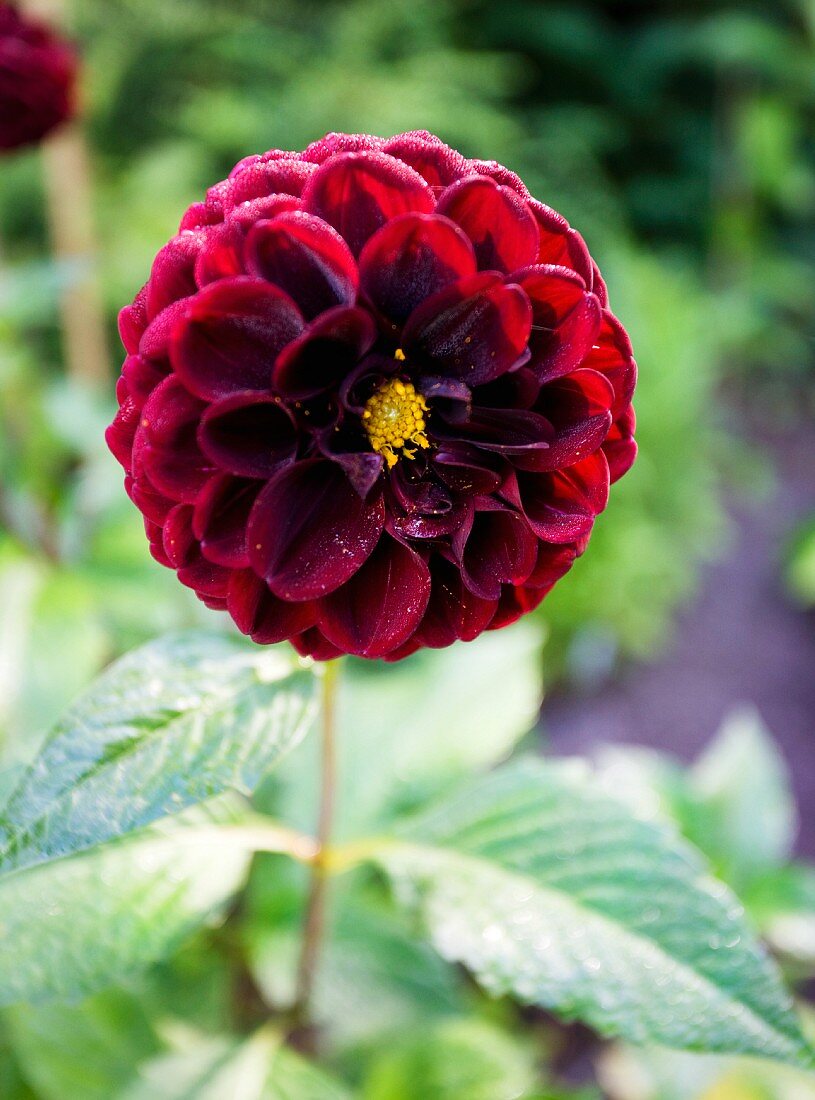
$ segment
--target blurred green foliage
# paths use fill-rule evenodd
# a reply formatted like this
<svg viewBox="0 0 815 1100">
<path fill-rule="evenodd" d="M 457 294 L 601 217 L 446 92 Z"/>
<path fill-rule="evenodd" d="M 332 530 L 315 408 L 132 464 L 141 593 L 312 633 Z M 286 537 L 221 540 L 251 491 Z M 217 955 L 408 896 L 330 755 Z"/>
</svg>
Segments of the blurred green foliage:
<svg viewBox="0 0 815 1100">
<path fill-rule="evenodd" d="M 806 412 L 801 387 L 811 377 L 815 238 L 815 17 L 809 0 L 781 0 L 775 5 L 677 0 L 656 7 L 633 0 L 542 3 L 529 0 L 173 0 L 72 0 L 67 11 L 83 52 L 87 128 L 92 146 L 100 273 L 113 347 L 115 313 L 144 282 L 154 253 L 176 228 L 182 210 L 244 155 L 273 146 L 300 148 L 329 129 L 384 133 L 425 126 L 470 155 L 499 159 L 521 174 L 535 194 L 560 210 L 584 233 L 610 284 L 612 304 L 630 330 L 641 370 L 637 402 L 641 458 L 615 492 L 587 553 L 538 613 L 548 629 L 550 680 L 565 672 L 585 679 L 609 671 L 621 654 L 651 655 L 668 633 L 674 609 L 693 592 L 699 560 L 720 550 L 727 534 L 721 507 L 722 477 L 747 462 L 749 481 L 759 458 L 753 441 L 733 458 L 719 398 L 726 384 L 762 418 Z M 156 630 L 191 621 L 199 612 L 150 559 L 118 486 L 119 473 L 98 442 L 113 395 L 70 392 L 60 362 L 56 302 L 73 271 L 47 262 L 40 157 L 30 153 L 4 160 L 0 204 L 5 269 L 0 284 L 0 525 L 42 559 L 31 564 L 86 620 L 89 667 Z"/>
<path fill-rule="evenodd" d="M 808 610 L 815 606 L 815 518 L 803 524 L 794 535 L 787 558 L 785 574 L 788 589 L 795 602 Z"/>
</svg>

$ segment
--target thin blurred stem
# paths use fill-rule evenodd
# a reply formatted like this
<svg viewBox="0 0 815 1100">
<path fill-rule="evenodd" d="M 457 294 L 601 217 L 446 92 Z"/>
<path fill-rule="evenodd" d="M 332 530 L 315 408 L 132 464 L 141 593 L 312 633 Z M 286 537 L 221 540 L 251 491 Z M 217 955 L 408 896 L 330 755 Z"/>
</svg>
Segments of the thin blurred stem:
<svg viewBox="0 0 815 1100">
<path fill-rule="evenodd" d="M 54 257 L 67 268 L 67 275 L 60 296 L 60 310 L 63 350 L 68 376 L 74 380 L 95 386 L 104 385 L 109 373 L 108 347 L 99 283 L 96 271 L 97 251 L 92 221 L 91 172 L 86 142 L 79 128 L 75 125 L 63 130 L 44 144 L 42 153 L 50 232 Z"/>
<path fill-rule="evenodd" d="M 42 161 L 48 220 L 53 256 L 66 270 L 60 301 L 60 319 L 64 359 L 68 376 L 73 380 L 94 386 L 104 385 L 109 376 L 108 343 L 100 284 L 97 270 L 98 250 L 93 214 L 93 194 L 92 171 L 88 145 L 80 118 L 58 131 L 42 145 Z M 42 18 L 55 25 L 65 24 L 68 14 L 68 0 L 23 0 L 23 7 L 32 15 Z"/>
<path fill-rule="evenodd" d="M 336 736 L 336 711 L 339 663 L 336 659 L 323 665 L 321 701 L 321 761 L 320 798 L 317 828 L 317 853 L 311 864 L 311 878 L 303 928 L 303 938 L 298 970 L 295 1002 L 292 1012 L 295 1029 L 308 1031 L 311 1000 L 325 931 L 326 899 L 330 857 L 330 845 L 336 797 L 337 763 Z"/>
</svg>

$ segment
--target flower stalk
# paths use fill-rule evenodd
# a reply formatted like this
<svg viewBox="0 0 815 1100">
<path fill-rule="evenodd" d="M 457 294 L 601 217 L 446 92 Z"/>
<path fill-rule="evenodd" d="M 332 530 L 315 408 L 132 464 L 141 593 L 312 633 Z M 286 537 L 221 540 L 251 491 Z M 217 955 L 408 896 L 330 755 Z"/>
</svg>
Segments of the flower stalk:
<svg viewBox="0 0 815 1100">
<path fill-rule="evenodd" d="M 303 937 L 297 977 L 296 994 L 292 1014 L 295 1029 L 308 1033 L 310 1008 L 325 930 L 326 916 L 327 885 L 330 872 L 330 847 L 336 801 L 337 771 L 336 716 L 340 661 L 328 661 L 322 667 L 321 712 L 320 722 L 321 754 L 319 811 L 316 834 L 317 848 L 311 863 L 311 876 L 303 926 Z"/>
</svg>

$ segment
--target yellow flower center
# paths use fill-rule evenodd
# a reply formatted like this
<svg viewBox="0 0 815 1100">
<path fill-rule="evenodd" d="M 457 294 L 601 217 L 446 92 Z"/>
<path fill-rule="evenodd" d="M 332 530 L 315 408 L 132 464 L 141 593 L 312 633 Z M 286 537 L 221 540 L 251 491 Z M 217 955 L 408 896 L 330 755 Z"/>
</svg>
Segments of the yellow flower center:
<svg viewBox="0 0 815 1100">
<path fill-rule="evenodd" d="M 425 414 L 429 411 L 423 396 L 416 391 L 413 383 L 393 378 L 385 381 L 367 401 L 362 416 L 364 426 L 373 450 L 382 454 L 389 468 L 393 467 L 401 456 L 414 460 L 418 448 L 425 449 L 431 447 L 426 432 Z M 404 355 L 397 351 L 396 359 L 404 359 Z"/>
</svg>

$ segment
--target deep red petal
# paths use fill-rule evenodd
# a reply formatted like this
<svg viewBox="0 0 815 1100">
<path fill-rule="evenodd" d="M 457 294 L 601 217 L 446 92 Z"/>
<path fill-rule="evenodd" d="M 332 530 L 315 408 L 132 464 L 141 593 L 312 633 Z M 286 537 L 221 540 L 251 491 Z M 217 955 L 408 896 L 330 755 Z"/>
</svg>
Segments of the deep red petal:
<svg viewBox="0 0 815 1100">
<path fill-rule="evenodd" d="M 528 299 L 520 287 L 505 283 L 495 274 L 483 273 L 459 280 L 426 300 L 410 315 L 403 333 L 403 345 L 408 357 L 416 356 L 429 373 L 446 374 L 464 381 L 471 386 L 482 384 L 500 376 L 520 359 L 526 349 L 531 329 L 532 313 Z"/>
<path fill-rule="evenodd" d="M 196 260 L 207 238 L 204 231 L 188 231 L 180 234 L 171 240 L 159 251 L 154 260 L 147 286 L 147 315 L 151 319 L 172 303 L 195 293 L 197 289 L 194 274 Z"/>
<path fill-rule="evenodd" d="M 480 634 L 488 625 L 494 614 L 497 604 L 495 599 L 484 599 L 473 594 L 464 584 L 459 569 L 443 559 L 437 557 L 432 563 L 432 584 L 430 600 L 419 630 L 423 643 L 432 648 L 444 648 L 457 640 L 470 641 Z"/>
<path fill-rule="evenodd" d="M 324 221 L 302 211 L 282 214 L 270 221 L 261 221 L 252 228 L 246 240 L 245 254 L 248 271 L 280 287 L 297 303 L 306 318 L 312 318 L 327 309 L 340 305 L 353 305 L 359 283 L 355 261 L 343 238 Z"/>
<path fill-rule="evenodd" d="M 381 454 L 370 451 L 349 450 L 345 452 L 336 448 L 341 445 L 342 436 L 329 425 L 326 429 L 317 434 L 317 442 L 321 453 L 328 459 L 338 464 L 354 489 L 361 498 L 366 499 L 381 477 L 384 466 L 384 460 Z"/>
<path fill-rule="evenodd" d="M 541 382 L 566 374 L 579 365 L 589 353 L 599 330 L 600 302 L 587 292 L 584 280 L 575 272 L 565 267 L 548 264 L 536 264 L 514 274 L 512 280 L 522 286 L 530 300 L 533 312 L 533 323 L 530 341 L 531 358 L 529 367 Z"/>
<path fill-rule="evenodd" d="M 139 426 L 140 416 L 140 409 L 131 398 L 127 397 L 120 406 L 113 421 L 107 429 L 105 435 L 106 442 L 113 455 L 126 471 L 130 472 L 132 468 L 132 453 L 135 436 Z"/>
<path fill-rule="evenodd" d="M 290 416 L 280 403 L 280 399 L 251 392 L 231 395 L 212 404 L 203 415 L 198 434 L 200 448 L 214 464 L 233 474 L 253 478 L 268 478 L 294 457 L 297 445 L 296 427 Z"/>
<path fill-rule="evenodd" d="M 345 152 L 326 161 L 312 176 L 303 194 L 306 209 L 327 221 L 339 231 L 355 255 L 359 254 L 366 241 L 386 222 L 398 215 L 412 211 L 429 213 L 435 208 L 435 201 L 431 190 L 422 177 L 401 161 L 380 152 Z"/>
<path fill-rule="evenodd" d="M 167 556 L 163 546 L 163 532 L 160 526 L 145 517 L 144 522 L 145 533 L 148 539 L 148 544 L 151 555 L 158 563 L 167 568 L 174 569 L 172 563 Z"/>
<path fill-rule="evenodd" d="M 245 201 L 232 208 L 229 213 L 228 221 L 246 232 L 259 221 L 271 219 L 283 213 L 302 210 L 302 201 L 298 198 L 284 194 L 275 194 Z"/>
<path fill-rule="evenodd" d="M 489 630 L 501 629 L 517 621 L 525 612 L 524 606 L 519 595 L 524 591 L 521 587 L 504 586 L 497 604 L 495 613 L 488 627 Z"/>
<path fill-rule="evenodd" d="M 633 437 L 635 426 L 635 415 L 633 409 L 630 405 L 624 414 L 613 424 L 603 445 L 603 450 L 609 463 L 610 479 L 613 484 L 630 469 L 637 455 L 637 445 Z"/>
<path fill-rule="evenodd" d="M 466 170 L 466 162 L 463 156 L 426 131 L 414 131 L 398 135 L 386 141 L 382 147 L 382 151 L 401 160 L 415 170 L 433 187 L 445 187 L 464 174 Z"/>
<path fill-rule="evenodd" d="M 248 168 L 280 161 L 297 161 L 303 159 L 300 153 L 292 150 L 287 150 L 275 148 L 259 154 L 250 154 L 239 160 L 231 170 L 227 181 L 225 181 L 228 185 Z"/>
<path fill-rule="evenodd" d="M 330 158 L 342 153 L 366 151 L 377 151 L 381 149 L 384 143 L 384 139 L 368 134 L 349 134 L 338 132 L 332 132 L 307 146 L 301 156 L 305 161 L 321 164 Z"/>
<path fill-rule="evenodd" d="M 296 158 L 278 158 L 266 160 L 262 159 L 245 164 L 231 175 L 229 186 L 225 193 L 225 207 L 227 211 L 244 202 L 258 198 L 279 194 L 300 196 L 314 169 L 310 163 Z"/>
<path fill-rule="evenodd" d="M 376 232 L 366 244 L 360 256 L 360 278 L 364 292 L 380 313 L 393 322 L 401 324 L 420 303 L 459 278 L 476 273 L 476 262 L 472 247 L 465 234 L 451 221 L 434 214 L 409 213 L 393 219 Z"/>
<path fill-rule="evenodd" d="M 475 595 L 487 600 L 497 599 L 501 593 L 501 585 L 505 583 L 520 584 L 529 576 L 536 562 L 537 541 L 522 515 L 509 511 L 486 511 L 476 513 L 472 528 L 465 544 L 461 562 L 462 576 L 466 585 Z"/>
<path fill-rule="evenodd" d="M 210 284 L 190 300 L 171 337 L 171 358 L 176 372 L 190 391 L 205 400 L 213 400 L 246 390 L 269 391 L 273 366 L 280 350 L 303 330 L 302 316 L 296 306 L 284 292 L 258 279 L 241 277 Z"/>
<path fill-rule="evenodd" d="M 231 221 L 220 225 L 210 232 L 206 246 L 199 254 L 196 260 L 194 274 L 196 285 L 199 289 L 220 279 L 243 275 L 246 271 L 243 260 L 243 249 L 247 230 L 237 222 Z"/>
<path fill-rule="evenodd" d="M 273 593 L 283 599 L 302 600 L 317 598 L 333 591 L 348 580 L 361 566 L 374 549 L 384 526 L 384 505 L 381 497 L 368 502 L 361 499 L 337 465 L 326 460 L 318 459 L 298 462 L 277 474 L 261 493 L 250 516 L 248 535 L 251 564 L 257 573 L 266 579 Z"/>
<path fill-rule="evenodd" d="M 577 272 L 583 279 L 587 287 L 592 287 L 593 275 L 592 260 L 583 239 L 575 230 L 571 229 L 566 219 L 546 205 L 529 197 L 527 203 L 537 222 L 540 236 L 540 245 L 537 259 L 539 263 L 565 266 Z"/>
<path fill-rule="evenodd" d="M 583 299 L 587 290 L 585 282 L 580 275 L 569 268 L 552 264 L 533 264 L 513 273 L 512 281 L 523 287 L 532 305 L 535 325 L 548 328 L 556 328 L 565 318 Z"/>
<path fill-rule="evenodd" d="M 601 324 L 593 345 L 583 362 L 584 366 L 603 373 L 610 380 L 615 392 L 615 400 L 613 411 L 615 419 L 623 414 L 630 402 L 636 385 L 637 369 L 628 335 L 618 319 L 607 310 L 603 310 Z"/>
<path fill-rule="evenodd" d="M 176 503 L 158 492 L 151 484 L 146 475 L 142 473 L 137 478 L 125 477 L 125 488 L 130 498 L 143 515 L 145 519 L 159 526 L 163 525 L 169 513 Z"/>
<path fill-rule="evenodd" d="M 438 198 L 438 213 L 446 215 L 460 226 L 472 242 L 480 270 L 498 270 L 508 273 L 535 262 L 538 256 L 539 234 L 536 220 L 521 197 L 513 190 L 485 176 L 472 176 L 452 184 Z"/>
<path fill-rule="evenodd" d="M 598 299 L 604 309 L 608 309 L 609 305 L 609 298 L 606 284 L 596 263 L 592 260 L 592 280 L 591 289 Z"/>
<path fill-rule="evenodd" d="M 376 338 L 376 327 L 369 313 L 357 307 L 337 307 L 327 311 L 308 326 L 299 338 L 291 342 L 280 354 L 273 375 L 273 388 L 287 398 L 302 399 L 337 387 L 373 345 Z"/>
<path fill-rule="evenodd" d="M 390 529 L 399 537 L 409 539 L 433 539 L 451 535 L 462 526 L 471 507 L 466 497 L 451 490 L 445 482 L 432 476 L 413 477 L 406 463 L 401 463 L 390 473 L 389 488 L 391 496 Z"/>
<path fill-rule="evenodd" d="M 141 337 L 138 348 L 138 353 L 144 358 L 159 363 L 166 364 L 167 369 L 170 369 L 169 357 L 171 334 L 178 321 L 185 313 L 189 299 L 185 298 L 171 304 L 154 318 L 146 328 Z"/>
<path fill-rule="evenodd" d="M 219 224 L 223 221 L 223 209 L 220 203 L 208 202 L 204 201 L 191 204 L 184 213 L 179 225 L 179 233 L 188 230 L 195 230 Z"/>
<path fill-rule="evenodd" d="M 381 657 L 406 641 L 419 624 L 426 608 L 430 592 L 430 573 L 424 560 L 416 552 L 384 533 L 375 550 L 349 581 L 320 601 L 319 625 L 325 637 L 344 652 L 370 658 Z"/>
<path fill-rule="evenodd" d="M 523 509 L 531 528 L 539 538 L 552 543 L 568 543 L 585 537 L 590 533 L 595 517 L 605 508 L 608 498 L 609 470 L 607 461 L 601 450 L 566 469 L 548 474 L 518 472 L 518 483 Z"/>
<path fill-rule="evenodd" d="M 248 517 L 261 486 L 260 482 L 225 474 L 219 474 L 209 480 L 200 493 L 194 506 L 192 521 L 193 533 L 200 543 L 202 553 L 208 561 L 230 568 L 247 568 L 249 563 L 246 541 L 246 530 Z"/>
<path fill-rule="evenodd" d="M 495 160 L 487 160 L 473 159 L 466 162 L 467 168 L 465 175 L 477 175 L 489 177 L 497 183 L 512 190 L 526 200 L 530 197 L 526 186 L 517 174 L 513 172 Z"/>
<path fill-rule="evenodd" d="M 148 288 L 146 284 L 138 293 L 131 304 L 124 307 L 118 315 L 118 327 L 121 340 L 127 352 L 133 354 L 138 351 L 139 342 L 148 322 L 146 307 L 147 292 Z"/>
<path fill-rule="evenodd" d="M 568 466 L 597 450 L 605 440 L 612 423 L 611 409 L 614 399 L 614 391 L 607 379 L 596 371 L 578 369 L 565 377 L 546 385 L 541 389 L 536 408 L 542 412 L 553 425 L 555 434 L 547 450 L 517 457 L 516 464 L 522 469 L 546 471 Z"/>
<path fill-rule="evenodd" d="M 272 644 L 286 640 L 311 628 L 316 621 L 316 606 L 309 601 L 291 602 L 278 599 L 270 591 L 266 583 L 250 569 L 236 570 L 230 578 L 227 594 L 227 609 L 241 632 L 252 637 L 258 644 Z"/>
<path fill-rule="evenodd" d="M 547 451 L 551 445 L 555 434 L 551 423 L 538 412 L 522 409 L 502 408 L 496 409 L 475 407 L 467 423 L 443 428 L 437 426 L 436 433 L 440 438 L 469 443 L 480 449 L 513 456 Z"/>
<path fill-rule="evenodd" d="M 568 572 L 577 557 L 577 552 L 575 544 L 555 545 L 539 541 L 536 565 L 525 583 L 524 587 L 533 590 L 542 590 L 547 593 L 558 580 Z"/>
<path fill-rule="evenodd" d="M 440 446 L 432 455 L 432 461 L 437 474 L 444 482 L 454 490 L 468 494 L 483 495 L 493 493 L 500 487 L 502 479 L 500 471 L 501 459 L 483 453 L 466 443 L 448 442 Z"/>
<path fill-rule="evenodd" d="M 133 455 L 134 469 L 142 468 L 158 491 L 176 501 L 192 503 L 208 478 L 217 471 L 200 449 L 196 437 L 197 427 L 204 408 L 203 403 L 188 393 L 175 376 L 170 376 L 154 390 L 142 411 L 134 442 Z"/>
<path fill-rule="evenodd" d="M 529 365 L 541 382 L 546 382 L 565 375 L 581 366 L 589 366 L 588 358 L 598 336 L 601 320 L 601 309 L 598 299 L 592 294 L 586 294 L 581 301 L 566 317 L 558 327 L 550 332 L 538 331 L 532 343 L 532 358 Z"/>
<path fill-rule="evenodd" d="M 167 376 L 168 371 L 164 366 L 145 359 L 138 355 L 129 355 L 125 360 L 122 369 L 122 377 L 126 383 L 129 394 L 136 405 L 141 408 L 159 383 Z"/>
<path fill-rule="evenodd" d="M 177 572 L 178 578 L 184 585 L 193 589 L 200 598 L 222 600 L 226 595 L 230 571 L 222 566 L 207 561 L 201 553 L 200 545 L 193 535 L 192 526 L 192 506 L 180 503 L 168 516 L 163 529 L 163 544 L 165 552 Z"/>
<path fill-rule="evenodd" d="M 187 504 L 176 504 L 168 515 L 162 528 L 162 540 L 165 553 L 173 568 L 177 569 L 195 559 L 196 553 L 196 542 L 192 529 L 192 506 Z"/>
<path fill-rule="evenodd" d="M 322 661 L 330 660 L 343 655 L 343 651 L 328 641 L 316 626 L 290 639 L 291 644 L 301 656 L 310 657 L 315 660 Z"/>
</svg>

